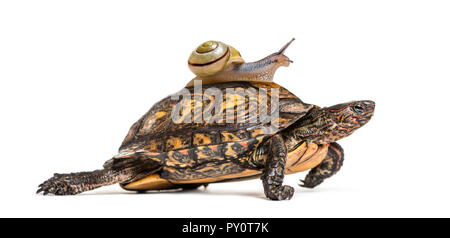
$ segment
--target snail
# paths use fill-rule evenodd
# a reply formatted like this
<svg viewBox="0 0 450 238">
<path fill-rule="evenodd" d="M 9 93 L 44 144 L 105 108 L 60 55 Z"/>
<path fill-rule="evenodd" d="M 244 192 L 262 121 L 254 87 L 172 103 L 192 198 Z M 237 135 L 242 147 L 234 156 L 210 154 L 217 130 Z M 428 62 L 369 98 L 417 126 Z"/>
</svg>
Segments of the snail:
<svg viewBox="0 0 450 238">
<path fill-rule="evenodd" d="M 289 66 L 293 61 L 283 54 L 288 47 L 295 39 L 294 38 L 276 52 L 260 60 L 254 62 L 246 63 L 241 56 L 239 52 L 235 48 L 220 41 L 207 41 L 197 47 L 191 54 L 188 61 L 189 69 L 197 76 L 189 82 L 187 86 L 193 86 L 195 80 L 201 80 L 202 84 L 206 84 L 222 82 L 239 81 L 261 81 L 272 82 L 276 70 L 281 66 Z"/>
</svg>

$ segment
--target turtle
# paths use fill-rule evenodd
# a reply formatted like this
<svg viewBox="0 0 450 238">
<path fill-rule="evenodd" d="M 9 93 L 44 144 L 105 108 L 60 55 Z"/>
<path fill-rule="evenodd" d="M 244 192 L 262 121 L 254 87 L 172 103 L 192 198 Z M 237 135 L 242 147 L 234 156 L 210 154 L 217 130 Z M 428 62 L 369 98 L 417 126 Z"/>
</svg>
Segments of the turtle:
<svg viewBox="0 0 450 238">
<path fill-rule="evenodd" d="M 119 183 L 123 189 L 140 192 L 151 190 L 193 189 L 215 183 L 261 178 L 265 197 L 271 200 L 290 200 L 294 193 L 294 188 L 283 184 L 284 176 L 298 172 L 310 170 L 299 185 L 308 188 L 314 188 L 338 172 L 343 165 L 344 151 L 336 141 L 348 136 L 368 122 L 374 114 L 375 102 L 368 100 L 353 101 L 326 107 L 321 107 L 306 103 L 285 88 L 274 82 L 262 82 L 242 81 L 226 82 L 222 81 L 185 87 L 179 92 L 169 96 L 158 102 L 131 127 L 120 147 L 118 154 L 105 162 L 102 169 L 88 172 L 57 174 L 39 185 L 37 193 L 61 195 L 72 195 L 107 185 Z"/>
<path fill-rule="evenodd" d="M 300 185 L 309 188 L 315 187 L 334 174 L 341 168 L 344 156 L 342 148 L 336 141 L 349 135 L 368 122 L 374 113 L 375 103 L 369 100 L 354 101 L 323 108 L 305 103 L 286 89 L 273 82 L 274 73 L 281 66 L 288 66 L 292 61 L 283 54 L 294 38 L 278 51 L 258 61 L 246 63 L 235 48 L 218 41 L 207 41 L 194 50 L 188 62 L 189 68 L 197 76 L 179 92 L 165 98 L 157 103 L 132 126 L 120 147 L 118 154 L 104 163 L 103 169 L 94 171 L 64 174 L 57 174 L 39 185 L 37 193 L 61 195 L 72 195 L 107 185 L 118 183 L 124 189 L 134 191 L 185 189 L 192 189 L 212 183 L 261 178 L 266 197 L 273 200 L 291 199 L 295 191 L 291 186 L 283 185 L 284 175 L 311 170 Z"/>
</svg>

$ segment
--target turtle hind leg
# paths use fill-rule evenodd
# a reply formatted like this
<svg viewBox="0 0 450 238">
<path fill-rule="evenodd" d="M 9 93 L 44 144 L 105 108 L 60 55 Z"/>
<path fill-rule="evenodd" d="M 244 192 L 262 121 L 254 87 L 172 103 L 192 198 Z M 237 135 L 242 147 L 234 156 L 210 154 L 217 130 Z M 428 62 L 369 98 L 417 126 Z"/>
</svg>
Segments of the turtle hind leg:
<svg viewBox="0 0 450 238">
<path fill-rule="evenodd" d="M 326 179 L 332 176 L 337 173 L 343 164 L 344 157 L 344 153 L 342 147 L 337 143 L 334 142 L 330 144 L 326 158 L 317 166 L 312 169 L 307 175 L 304 180 L 301 180 L 302 184 L 298 184 L 302 187 L 313 188 L 320 184 Z"/>
<path fill-rule="evenodd" d="M 39 186 L 37 193 L 43 192 L 44 196 L 48 193 L 58 195 L 72 195 L 91 190 L 102 186 L 111 185 L 117 183 L 126 183 L 153 173 L 161 168 L 159 164 L 153 160 L 140 157 L 133 157 L 135 158 L 115 159 L 109 163 L 105 164 L 104 169 L 87 172 L 83 172 L 64 174 L 54 174 L 54 176 L 47 180 Z"/>
<path fill-rule="evenodd" d="M 118 170 L 110 169 L 104 169 L 102 170 L 97 170 L 89 172 L 83 172 L 64 174 L 59 174 L 55 173 L 54 176 L 39 185 L 38 193 L 42 192 L 45 195 L 49 194 L 62 195 L 74 195 L 82 192 L 91 190 L 102 186 L 115 184 L 116 183 L 123 182 L 132 178 L 136 175 L 136 172 L 131 169 Z"/>
<path fill-rule="evenodd" d="M 282 185 L 284 177 L 284 171 L 286 163 L 286 157 L 287 151 L 284 142 L 283 138 L 279 135 L 274 135 L 270 140 L 270 152 L 261 178 L 263 182 L 264 190 L 266 197 L 272 200 L 282 200 L 291 199 L 294 193 L 294 189 L 290 186 L 286 185 Z"/>
</svg>

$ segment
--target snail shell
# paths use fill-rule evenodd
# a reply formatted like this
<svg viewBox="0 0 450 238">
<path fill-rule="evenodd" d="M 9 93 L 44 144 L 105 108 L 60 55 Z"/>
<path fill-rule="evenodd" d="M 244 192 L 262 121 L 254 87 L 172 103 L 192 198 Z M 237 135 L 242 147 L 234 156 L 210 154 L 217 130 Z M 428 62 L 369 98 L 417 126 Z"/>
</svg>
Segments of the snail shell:
<svg viewBox="0 0 450 238">
<path fill-rule="evenodd" d="M 197 47 L 191 54 L 188 61 L 188 64 L 191 71 L 198 76 L 203 77 L 210 76 L 216 74 L 226 68 L 230 64 L 240 64 L 245 63 L 241 56 L 239 52 L 234 48 L 223 43 L 219 41 L 207 41 Z"/>
</svg>

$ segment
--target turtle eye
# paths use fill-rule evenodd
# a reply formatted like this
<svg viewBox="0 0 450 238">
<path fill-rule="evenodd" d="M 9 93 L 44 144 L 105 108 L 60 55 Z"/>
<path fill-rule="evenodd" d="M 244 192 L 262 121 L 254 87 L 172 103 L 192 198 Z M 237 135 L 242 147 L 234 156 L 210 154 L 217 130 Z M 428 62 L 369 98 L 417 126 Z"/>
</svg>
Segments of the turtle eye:
<svg viewBox="0 0 450 238">
<path fill-rule="evenodd" d="M 352 106 L 352 110 L 357 113 L 361 113 L 365 111 L 364 108 L 359 105 L 354 105 L 356 106 Z"/>
</svg>

